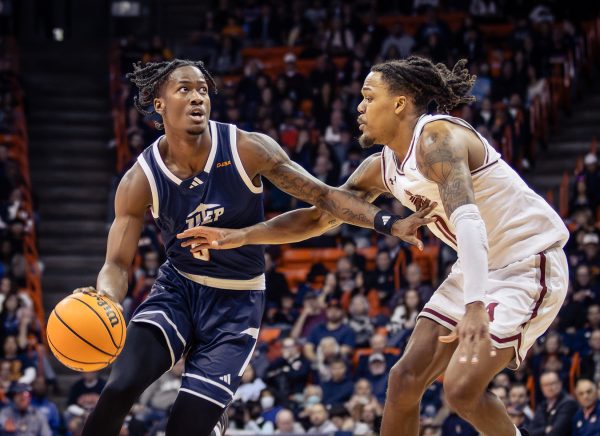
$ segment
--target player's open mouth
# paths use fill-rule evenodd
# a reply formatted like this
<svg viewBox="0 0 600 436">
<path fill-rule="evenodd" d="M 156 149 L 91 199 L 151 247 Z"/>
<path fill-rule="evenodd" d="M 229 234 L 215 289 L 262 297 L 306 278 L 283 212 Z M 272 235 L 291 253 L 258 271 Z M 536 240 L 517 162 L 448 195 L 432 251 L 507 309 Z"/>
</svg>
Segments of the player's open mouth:
<svg viewBox="0 0 600 436">
<path fill-rule="evenodd" d="M 200 111 L 192 111 L 188 116 L 196 122 L 200 123 L 204 121 L 205 117 L 204 113 L 203 113 Z"/>
</svg>

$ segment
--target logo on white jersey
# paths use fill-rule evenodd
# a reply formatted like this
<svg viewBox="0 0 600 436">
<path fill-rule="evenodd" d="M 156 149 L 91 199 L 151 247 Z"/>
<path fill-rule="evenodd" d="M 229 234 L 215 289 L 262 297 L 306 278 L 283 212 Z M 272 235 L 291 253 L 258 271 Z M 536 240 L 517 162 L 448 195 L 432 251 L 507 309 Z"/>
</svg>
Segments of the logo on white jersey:
<svg viewBox="0 0 600 436">
<path fill-rule="evenodd" d="M 220 380 L 229 385 L 231 384 L 231 375 L 229 374 L 225 374 L 227 375 L 220 376 L 219 379 Z"/>
<path fill-rule="evenodd" d="M 197 226 L 215 222 L 217 222 L 219 218 L 224 212 L 224 207 L 222 207 L 218 204 L 201 204 L 197 208 L 188 215 L 186 221 L 188 228 L 192 228 Z"/>
</svg>

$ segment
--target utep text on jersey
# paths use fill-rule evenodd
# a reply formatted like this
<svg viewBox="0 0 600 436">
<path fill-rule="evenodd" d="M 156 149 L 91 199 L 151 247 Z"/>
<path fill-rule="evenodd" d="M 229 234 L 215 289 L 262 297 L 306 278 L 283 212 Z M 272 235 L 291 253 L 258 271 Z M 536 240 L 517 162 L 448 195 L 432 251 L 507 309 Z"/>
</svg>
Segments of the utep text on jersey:
<svg viewBox="0 0 600 436">
<path fill-rule="evenodd" d="M 182 247 L 176 235 L 184 230 L 200 225 L 211 225 L 228 228 L 241 228 L 255 224 L 264 220 L 262 185 L 258 187 L 253 184 L 243 167 L 237 150 L 236 126 L 210 121 L 211 149 L 204 170 L 185 180 L 181 180 L 168 169 L 160 155 L 158 147 L 159 139 L 143 151 L 138 160 L 149 181 L 153 198 L 152 213 L 162 234 L 168 259 L 176 269 L 184 275 L 202 277 L 234 281 L 255 282 L 249 288 L 264 288 L 264 250 L 262 246 L 251 245 L 229 250 L 205 250 L 201 253 L 191 254 L 188 247 Z M 217 282 L 211 281 L 212 286 L 219 287 Z"/>
</svg>

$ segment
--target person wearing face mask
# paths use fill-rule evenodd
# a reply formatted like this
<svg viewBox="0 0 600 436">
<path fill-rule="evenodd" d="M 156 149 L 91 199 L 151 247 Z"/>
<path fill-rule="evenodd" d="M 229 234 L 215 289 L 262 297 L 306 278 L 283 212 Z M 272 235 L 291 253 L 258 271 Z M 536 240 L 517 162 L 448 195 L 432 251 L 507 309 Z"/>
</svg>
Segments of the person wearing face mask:
<svg viewBox="0 0 600 436">
<path fill-rule="evenodd" d="M 261 391 L 260 404 L 262 411 L 260 418 L 257 421 L 261 427 L 262 433 L 269 434 L 273 433 L 275 428 L 275 421 L 277 414 L 284 408 L 280 406 L 275 404 L 275 398 L 272 391 L 268 389 Z"/>
</svg>

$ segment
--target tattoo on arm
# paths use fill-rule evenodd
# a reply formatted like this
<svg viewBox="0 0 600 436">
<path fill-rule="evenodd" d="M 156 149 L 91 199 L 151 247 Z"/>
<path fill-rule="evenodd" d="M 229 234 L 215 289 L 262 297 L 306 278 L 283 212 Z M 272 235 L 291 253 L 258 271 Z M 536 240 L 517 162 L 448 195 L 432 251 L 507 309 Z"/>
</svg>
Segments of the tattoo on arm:
<svg viewBox="0 0 600 436">
<path fill-rule="evenodd" d="M 351 192 L 332 188 L 310 175 L 306 170 L 296 163 L 290 160 L 277 143 L 267 136 L 262 134 L 250 133 L 251 138 L 261 145 L 257 157 L 261 160 L 262 174 L 280 189 L 293 196 L 309 203 L 327 212 L 340 220 L 372 229 L 373 223 L 373 218 L 379 209 L 373 205 L 357 203 L 357 197 Z"/>
<path fill-rule="evenodd" d="M 465 147 L 462 149 L 453 144 L 450 132 L 433 132 L 422 137 L 418 144 L 417 159 L 417 167 L 426 178 L 437 183 L 444 208 L 448 217 L 459 207 L 466 204 L 471 204 L 475 202 L 471 176 L 468 161 L 468 155 Z"/>
</svg>

